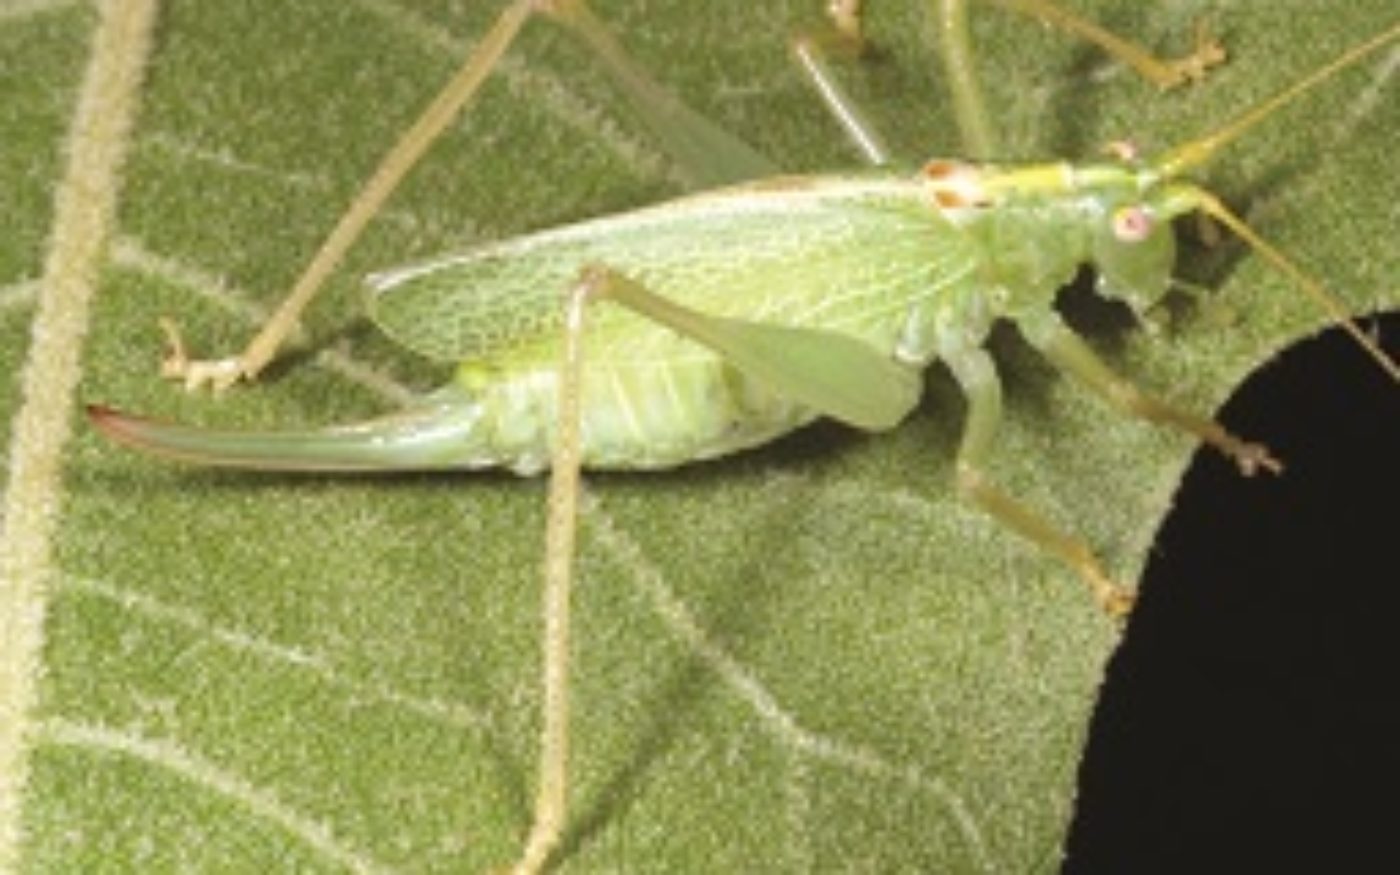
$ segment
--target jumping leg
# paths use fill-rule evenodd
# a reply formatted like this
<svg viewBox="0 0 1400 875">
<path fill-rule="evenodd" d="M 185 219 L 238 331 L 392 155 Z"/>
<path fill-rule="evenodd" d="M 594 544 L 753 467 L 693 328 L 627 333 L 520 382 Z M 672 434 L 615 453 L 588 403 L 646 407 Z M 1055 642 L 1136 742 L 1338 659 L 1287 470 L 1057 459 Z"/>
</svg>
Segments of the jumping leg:
<svg viewBox="0 0 1400 875">
<path fill-rule="evenodd" d="M 538 780 L 532 825 L 519 861 L 511 870 L 518 875 L 529 875 L 540 871 L 558 844 L 566 822 L 567 808 L 569 733 L 570 606 L 575 564 L 578 500 L 581 489 L 581 405 L 585 311 L 601 280 L 597 273 L 587 270 L 568 294 L 563 348 L 557 378 L 556 429 L 549 484 L 542 613 L 543 621 L 541 664 L 542 696 Z"/>
<path fill-rule="evenodd" d="M 716 351 L 742 371 L 830 415 L 867 428 L 892 428 L 919 399 L 918 375 L 894 362 L 890 357 L 846 334 L 713 317 L 673 303 L 607 266 L 586 267 L 569 295 L 563 351 L 559 367 L 555 445 L 552 458 L 545 570 L 542 672 L 543 697 L 538 788 L 533 822 L 522 858 L 513 871 L 523 874 L 537 872 L 557 846 L 566 821 L 568 737 L 569 607 L 573 575 L 581 460 L 581 407 L 584 321 L 587 305 L 600 300 L 611 301 Z"/>
<path fill-rule="evenodd" d="M 300 315 L 359 236 L 406 175 L 482 85 L 532 14 L 540 10 L 538 0 L 513 0 L 464 64 L 384 158 L 311 260 L 282 303 L 240 354 L 217 360 L 193 360 L 188 358 L 174 322 L 163 323 L 172 349 L 162 366 L 162 376 L 182 381 L 189 390 L 209 383 L 217 392 L 241 380 L 253 380 L 270 361 L 295 328 Z"/>
<path fill-rule="evenodd" d="M 542 14 L 565 26 L 590 46 L 647 125 L 697 185 L 711 185 L 774 173 L 775 167 L 768 160 L 677 100 L 632 63 L 605 25 L 589 9 L 583 0 L 513 0 L 452 78 L 382 160 L 304 270 L 285 299 L 241 353 L 223 359 L 199 360 L 188 357 L 177 326 L 169 320 L 163 324 L 171 349 L 160 370 L 164 377 L 182 381 L 189 390 L 208 384 L 218 391 L 240 380 L 254 380 L 295 329 L 300 316 L 357 239 L 412 168 L 476 94 L 532 16 Z"/>
</svg>

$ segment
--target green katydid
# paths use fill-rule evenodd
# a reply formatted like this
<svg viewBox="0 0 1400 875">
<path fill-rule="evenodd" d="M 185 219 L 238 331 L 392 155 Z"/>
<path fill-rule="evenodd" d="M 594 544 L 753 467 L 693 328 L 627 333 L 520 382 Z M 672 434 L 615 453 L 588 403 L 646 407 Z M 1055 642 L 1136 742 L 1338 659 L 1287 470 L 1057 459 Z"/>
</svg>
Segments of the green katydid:
<svg viewBox="0 0 1400 875">
<path fill-rule="evenodd" d="M 824 414 L 873 431 L 895 426 L 918 400 L 918 371 L 935 359 L 947 363 L 970 400 L 969 422 L 959 457 L 959 487 L 975 502 L 1071 564 L 1112 612 L 1126 609 L 1129 595 L 1110 582 L 1085 543 L 1056 529 L 986 481 L 982 469 L 1001 405 L 995 371 L 981 344 L 993 318 L 1008 318 L 1060 367 L 1133 412 L 1189 430 L 1233 457 L 1246 469 L 1275 464 L 1261 448 L 1242 442 L 1213 423 L 1146 396 L 1112 373 L 1053 315 L 1052 294 L 1086 260 L 1100 270 L 1102 292 L 1143 311 L 1167 291 L 1173 254 L 1170 218 L 1199 209 L 1235 230 L 1311 292 L 1320 292 L 1209 194 L 1179 178 L 1287 100 L 1400 37 L 1396 25 L 1220 131 L 1146 162 L 1126 153 L 1119 161 L 1083 167 L 1055 164 L 1007 167 L 934 160 L 918 172 L 773 179 L 726 188 L 632 213 L 520 238 L 375 278 L 374 317 L 395 340 L 430 357 L 463 362 L 453 383 L 410 410 L 361 426 L 314 434 L 252 435 L 202 432 L 95 409 L 93 421 L 118 440 L 196 461 L 260 467 L 340 469 L 504 466 L 526 472 L 553 471 L 550 527 L 545 731 L 540 805 L 521 870 L 537 869 L 557 844 L 565 810 L 567 607 L 578 468 L 663 468 L 755 445 Z M 476 89 L 530 13 L 543 10 L 576 27 L 612 65 L 681 153 L 698 139 L 702 179 L 755 175 L 767 165 L 640 78 L 582 3 L 516 2 L 465 67 L 458 91 L 429 116 L 442 121 Z M 410 147 L 388 160 L 327 256 L 309 272 L 311 291 L 432 136 L 433 120 L 407 138 Z M 176 337 L 173 372 L 196 381 L 254 376 L 276 346 L 265 342 L 232 363 L 189 363 Z M 814 80 L 832 84 L 818 54 L 811 55 Z M 851 41 L 854 4 L 837 4 Z M 1019 1 L 1011 5 L 1053 15 L 1052 5 Z M 990 148 L 974 134 L 969 136 L 973 155 Z M 868 124 L 847 113 L 850 127 L 868 134 Z M 1358 337 L 1394 375 L 1395 366 Z M 980 101 L 960 91 L 975 115 Z"/>
</svg>

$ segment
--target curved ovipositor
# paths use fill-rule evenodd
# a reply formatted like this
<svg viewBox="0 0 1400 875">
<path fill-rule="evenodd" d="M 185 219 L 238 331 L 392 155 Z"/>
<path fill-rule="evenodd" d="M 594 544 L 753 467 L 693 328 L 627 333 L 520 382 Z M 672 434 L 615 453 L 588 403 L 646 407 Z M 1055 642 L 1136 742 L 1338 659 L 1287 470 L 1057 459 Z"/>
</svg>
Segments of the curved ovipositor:
<svg viewBox="0 0 1400 875">
<path fill-rule="evenodd" d="M 90 422 L 108 437 L 124 445 L 169 458 L 194 464 L 267 470 L 334 471 L 411 470 L 486 467 L 489 461 L 472 464 L 475 425 L 480 416 L 480 405 L 464 391 L 450 385 L 408 408 L 355 424 L 316 429 L 273 431 L 240 431 L 203 428 L 132 415 L 101 405 L 87 406 Z"/>
</svg>

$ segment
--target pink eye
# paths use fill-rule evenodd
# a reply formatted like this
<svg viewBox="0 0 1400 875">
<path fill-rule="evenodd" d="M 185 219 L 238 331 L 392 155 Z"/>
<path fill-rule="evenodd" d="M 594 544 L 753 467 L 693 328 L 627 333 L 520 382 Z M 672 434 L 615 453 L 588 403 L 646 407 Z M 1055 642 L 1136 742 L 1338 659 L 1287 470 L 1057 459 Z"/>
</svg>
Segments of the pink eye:
<svg viewBox="0 0 1400 875">
<path fill-rule="evenodd" d="M 1147 210 L 1140 206 L 1122 207 L 1115 211 L 1111 219 L 1114 236 L 1122 242 L 1134 243 L 1143 241 L 1150 235 L 1155 225 L 1153 217 Z"/>
</svg>

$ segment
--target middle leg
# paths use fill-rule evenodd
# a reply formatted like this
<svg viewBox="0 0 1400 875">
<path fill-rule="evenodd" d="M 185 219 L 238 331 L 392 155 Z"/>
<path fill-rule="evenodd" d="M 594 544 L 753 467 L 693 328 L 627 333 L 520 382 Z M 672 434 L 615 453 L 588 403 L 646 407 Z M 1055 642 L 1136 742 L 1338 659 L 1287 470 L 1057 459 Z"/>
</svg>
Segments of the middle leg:
<svg viewBox="0 0 1400 875">
<path fill-rule="evenodd" d="M 884 166 L 891 162 L 890 152 L 878 130 L 857 103 L 844 88 L 830 66 L 829 58 L 833 56 L 844 59 L 857 58 L 867 50 L 861 22 L 861 0 L 830 0 L 827 9 L 827 20 L 823 25 L 801 31 L 791 39 L 791 50 L 798 67 L 861 157 L 871 166 Z"/>
<path fill-rule="evenodd" d="M 1141 46 L 1124 39 L 1048 0 L 993 0 L 1001 5 L 1073 34 L 1093 44 L 1162 89 L 1201 79 L 1209 69 L 1225 60 L 1225 51 L 1203 28 L 1197 27 L 1195 50 L 1180 58 L 1160 58 Z M 966 158 L 985 161 L 996 156 L 997 146 L 974 67 L 968 23 L 967 0 L 930 0 L 936 3 L 942 59 L 949 79 L 953 108 Z"/>
<path fill-rule="evenodd" d="M 956 462 L 955 484 L 960 494 L 1002 523 L 1069 565 L 1088 585 L 1097 603 L 1111 616 L 1120 617 L 1128 613 L 1133 603 L 1133 594 L 1111 580 L 1088 544 L 1082 539 L 1064 531 L 1003 491 L 990 480 L 983 468 L 1002 414 L 1001 386 L 991 357 L 981 348 L 962 348 L 946 352 L 944 358 L 968 401 L 967 419 Z"/>
</svg>

